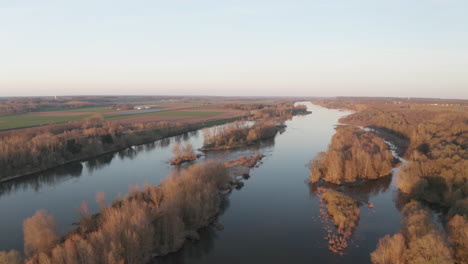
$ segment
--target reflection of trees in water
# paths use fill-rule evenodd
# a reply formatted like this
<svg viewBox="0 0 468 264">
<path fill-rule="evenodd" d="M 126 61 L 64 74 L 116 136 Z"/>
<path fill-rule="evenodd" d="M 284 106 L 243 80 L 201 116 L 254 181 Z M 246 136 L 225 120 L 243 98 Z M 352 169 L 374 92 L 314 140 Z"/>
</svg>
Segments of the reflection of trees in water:
<svg viewBox="0 0 468 264">
<path fill-rule="evenodd" d="M 149 152 L 156 149 L 157 146 L 155 142 L 153 142 L 143 145 L 145 147 L 145 151 L 148 152 Z"/>
<path fill-rule="evenodd" d="M 347 195 L 352 197 L 360 202 L 365 203 L 369 203 L 370 198 L 379 194 L 387 191 L 390 187 L 392 179 L 392 176 L 388 176 L 374 180 L 370 180 L 364 183 L 353 185 L 338 185 L 330 183 L 313 184 L 309 184 L 310 195 L 313 197 L 318 195 L 318 188 L 333 190 Z"/>
<path fill-rule="evenodd" d="M 121 160 L 130 159 L 132 160 L 137 156 L 138 152 L 133 148 L 129 148 L 122 150 L 117 153 L 117 154 Z"/>
<path fill-rule="evenodd" d="M 88 160 L 87 160 L 85 164 L 89 173 L 92 173 L 93 171 L 101 169 L 106 166 L 110 165 L 112 161 L 115 156 L 115 153 L 108 153 L 110 154 L 105 154 L 95 158 Z"/>
<path fill-rule="evenodd" d="M 391 176 L 390 176 L 352 186 L 347 184 L 342 186 L 328 183 L 318 184 L 309 184 L 310 191 L 310 195 L 314 197 L 316 196 L 320 198 L 320 220 L 326 233 L 325 239 L 328 241 L 328 247 L 331 251 L 339 254 L 343 254 L 342 250 L 346 249 L 353 234 L 354 230 L 357 226 L 360 218 L 360 212 L 359 207 L 363 204 L 368 204 L 371 197 L 388 190 L 391 183 Z"/>
<path fill-rule="evenodd" d="M 218 232 L 221 232 L 214 225 L 210 225 L 198 231 L 200 236 L 200 240 L 187 242 L 182 249 L 175 253 L 172 253 L 166 256 L 162 257 L 155 258 L 152 263 L 155 264 L 181 264 L 185 263 L 187 259 L 194 260 L 199 260 L 210 253 L 214 249 L 215 242 L 218 238 Z M 221 204 L 220 212 L 218 216 L 214 221 L 217 222 L 218 217 L 223 214 L 229 207 L 230 203 L 229 198 L 225 196 Z"/>
<path fill-rule="evenodd" d="M 66 181 L 72 178 L 81 176 L 83 168 L 82 164 L 78 162 L 58 167 L 44 172 L 18 178 L 13 180 L 0 183 L 0 196 L 8 194 L 11 192 L 15 192 L 19 190 L 25 190 L 32 189 L 38 191 L 45 186 L 54 186 L 61 183 Z"/>
<path fill-rule="evenodd" d="M 163 139 L 162 139 L 158 141 L 157 142 L 160 148 L 167 148 L 171 143 L 171 142 L 170 138 L 165 138 Z"/>
<path fill-rule="evenodd" d="M 252 145 L 240 148 L 236 148 L 224 150 L 217 150 L 209 151 L 204 153 L 205 157 L 209 159 L 214 159 L 222 161 L 225 161 L 238 158 L 243 155 L 246 156 L 250 156 L 256 153 L 265 153 L 268 149 L 273 147 L 275 143 L 275 138 L 270 138 L 261 141 L 257 144 Z"/>
<path fill-rule="evenodd" d="M 0 183 L 0 196 L 19 190 L 35 189 L 33 190 L 38 191 L 44 186 L 55 186 L 72 178 L 81 176 L 83 168 L 82 162 L 74 162 L 69 164 L 63 165 L 46 171 L 25 176 L 12 180 Z M 117 156 L 122 160 L 127 159 L 135 159 L 139 153 L 151 151 L 157 148 L 165 148 L 171 145 L 171 137 L 145 144 L 131 147 L 114 153 L 110 153 L 86 160 L 83 164 L 85 165 L 89 173 L 99 170 L 111 164 L 112 160 Z M 184 140 L 189 137 L 198 135 L 198 131 L 193 131 L 180 136 L 179 137 Z"/>
</svg>

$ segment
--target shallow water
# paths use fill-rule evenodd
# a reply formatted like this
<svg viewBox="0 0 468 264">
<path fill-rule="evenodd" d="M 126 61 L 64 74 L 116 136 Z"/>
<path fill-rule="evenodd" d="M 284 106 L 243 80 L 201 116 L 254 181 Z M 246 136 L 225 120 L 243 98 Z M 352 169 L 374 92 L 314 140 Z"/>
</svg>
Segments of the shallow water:
<svg viewBox="0 0 468 264">
<path fill-rule="evenodd" d="M 397 192 L 390 177 L 358 187 L 341 189 L 360 200 L 374 204 L 375 208 L 368 208 L 365 203 L 360 207 L 361 215 L 348 247 L 341 256 L 329 251 L 324 226 L 319 217 L 320 200 L 314 189 L 307 184 L 309 160 L 321 151 L 325 151 L 333 134 L 338 119 L 350 112 L 327 109 L 306 103 L 312 115 L 297 116 L 286 123 L 288 127 L 272 141 L 266 142 L 256 148 L 217 152 L 210 152 L 202 159 L 209 158 L 225 160 L 239 156 L 260 152 L 266 155 L 261 166 L 252 170 L 242 190 L 233 191 L 226 201 L 224 211 L 219 220 L 224 226 L 224 230 L 215 230 L 212 226 L 201 231 L 201 241 L 187 243 L 181 251 L 154 261 L 158 263 L 366 263 L 370 262 L 369 254 L 374 250 L 379 238 L 398 231 L 400 216 L 394 202 Z M 147 144 L 87 161 L 65 166 L 43 173 L 0 184 L 0 250 L 17 249 L 22 251 L 22 221 L 39 209 L 44 209 L 54 215 L 61 233 L 67 231 L 78 218 L 76 210 L 85 200 L 94 213 L 98 207 L 94 199 L 97 191 L 105 191 L 108 203 L 120 193 L 127 193 L 129 184 L 157 184 L 168 175 L 172 169 L 167 161 L 171 156 L 172 143 L 188 140 L 197 148 L 202 147 L 203 135 L 200 131 Z"/>
</svg>

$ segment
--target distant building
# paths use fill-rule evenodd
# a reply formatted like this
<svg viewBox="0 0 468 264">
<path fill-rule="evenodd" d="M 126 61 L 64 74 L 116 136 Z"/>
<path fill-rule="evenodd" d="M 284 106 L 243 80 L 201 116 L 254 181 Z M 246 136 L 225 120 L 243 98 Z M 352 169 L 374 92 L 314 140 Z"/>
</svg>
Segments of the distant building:
<svg viewBox="0 0 468 264">
<path fill-rule="evenodd" d="M 157 106 L 155 105 L 143 105 L 139 106 L 135 106 L 132 108 L 136 110 L 149 109 Z"/>
</svg>

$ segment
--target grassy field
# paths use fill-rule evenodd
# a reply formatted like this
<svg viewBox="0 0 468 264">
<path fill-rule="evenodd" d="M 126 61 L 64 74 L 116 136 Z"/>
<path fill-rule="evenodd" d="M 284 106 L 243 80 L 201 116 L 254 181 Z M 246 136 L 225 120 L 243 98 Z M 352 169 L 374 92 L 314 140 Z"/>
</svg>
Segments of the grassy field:
<svg viewBox="0 0 468 264">
<path fill-rule="evenodd" d="M 194 107 L 185 109 L 183 110 L 206 110 L 217 111 L 224 112 L 229 108 L 218 108 L 215 106 L 202 106 L 198 107 Z"/>
<path fill-rule="evenodd" d="M 49 124 L 65 123 L 66 122 L 83 119 L 88 117 L 92 115 L 67 116 L 43 116 L 21 115 L 15 115 L 13 116 L 4 116 L 0 117 L 0 130 L 12 129 L 44 125 Z"/>
<path fill-rule="evenodd" d="M 69 112 L 67 113 L 74 112 L 107 112 L 114 111 L 111 109 L 106 108 L 108 107 L 87 107 L 83 108 L 78 108 L 74 109 L 64 108 L 57 108 L 55 109 L 53 108 L 49 109 L 45 109 L 37 112 L 49 112 L 47 113 L 54 112 Z"/>
<path fill-rule="evenodd" d="M 0 130 L 30 127 L 51 124 L 65 123 L 71 121 L 79 120 L 90 117 L 95 114 L 102 114 L 106 120 L 111 121 L 148 116 L 154 116 L 171 117 L 175 116 L 184 117 L 211 117 L 225 112 L 217 111 L 201 111 L 179 110 L 174 110 L 137 114 L 107 114 L 103 111 L 108 111 L 108 109 L 102 108 L 81 108 L 83 109 L 78 109 L 66 111 L 59 111 L 64 113 L 75 112 L 80 112 L 87 113 L 91 112 L 94 114 L 88 114 L 72 116 L 45 116 L 23 115 L 1 116 L 0 119 Z"/>
<path fill-rule="evenodd" d="M 118 120 L 123 119 L 140 117 L 147 116 L 178 116 L 183 117 L 181 116 L 196 117 L 210 117 L 219 114 L 223 113 L 225 112 L 205 111 L 197 111 L 177 110 L 172 110 L 168 111 L 165 111 L 148 113 L 140 114 L 131 114 L 133 115 L 125 114 L 114 114 L 104 115 L 106 121 L 107 120 Z"/>
</svg>

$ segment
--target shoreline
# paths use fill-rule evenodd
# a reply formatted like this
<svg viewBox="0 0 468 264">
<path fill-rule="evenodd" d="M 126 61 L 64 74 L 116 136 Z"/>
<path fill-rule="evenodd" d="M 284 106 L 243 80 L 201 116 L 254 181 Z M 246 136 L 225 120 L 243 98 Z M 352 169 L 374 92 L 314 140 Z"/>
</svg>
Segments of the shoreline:
<svg viewBox="0 0 468 264">
<path fill-rule="evenodd" d="M 63 166 L 73 163 L 77 162 L 81 162 L 100 157 L 107 154 L 116 152 L 121 151 L 134 146 L 138 146 L 147 144 L 167 138 L 199 130 L 203 128 L 226 124 L 246 117 L 247 116 L 240 116 L 242 117 L 237 117 L 225 119 L 214 120 L 202 123 L 194 124 L 198 127 L 182 132 L 178 132 L 165 136 L 160 136 L 153 139 L 123 147 L 119 147 L 102 152 L 98 154 L 86 157 L 82 157 L 73 159 L 50 167 L 33 170 L 26 173 L 19 174 L 12 176 L 0 179 L 0 184 L 4 182 L 12 181 L 19 178 L 29 176 L 54 169 Z"/>
</svg>

